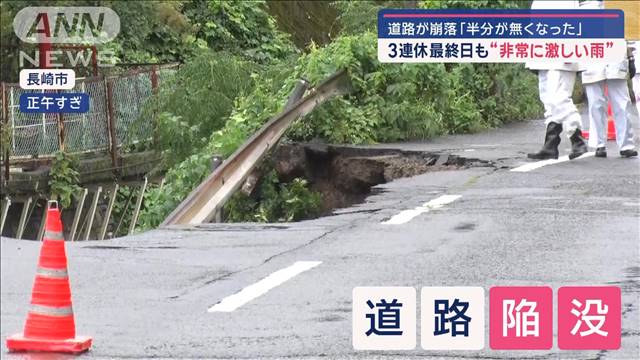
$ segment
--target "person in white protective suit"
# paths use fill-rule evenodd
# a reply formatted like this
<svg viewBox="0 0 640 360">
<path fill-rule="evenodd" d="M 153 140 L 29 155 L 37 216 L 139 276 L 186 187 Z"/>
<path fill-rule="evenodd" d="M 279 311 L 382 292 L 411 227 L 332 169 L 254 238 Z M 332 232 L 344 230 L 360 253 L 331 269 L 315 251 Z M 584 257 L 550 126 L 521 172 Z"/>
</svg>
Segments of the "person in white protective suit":
<svg viewBox="0 0 640 360">
<path fill-rule="evenodd" d="M 636 40 L 631 43 L 632 52 L 632 56 L 629 60 L 630 69 L 634 70 L 630 72 L 630 76 L 632 80 L 632 87 L 635 98 L 635 103 L 637 111 L 637 115 L 640 115 L 640 73 L 638 72 L 640 65 L 640 41 Z"/>
<path fill-rule="evenodd" d="M 570 160 L 576 158 L 589 151 L 581 130 L 581 117 L 572 99 L 572 95 L 577 72 L 579 68 L 577 63 L 564 63 L 544 61 L 542 62 L 531 62 L 526 64 L 527 68 L 538 71 L 539 87 L 539 97 L 544 106 L 546 132 L 543 147 L 538 152 L 527 154 L 528 158 L 535 159 L 557 159 L 559 154 L 558 149 L 561 139 L 561 134 L 564 129 L 571 142 L 571 151 L 569 155 Z M 562 0 L 550 1 L 534 0 L 530 8 L 534 10 L 547 9 L 579 9 L 579 0 Z"/>
<path fill-rule="evenodd" d="M 630 65 L 633 72 L 633 63 L 628 62 L 627 55 L 623 54 L 617 62 L 603 64 L 582 64 L 582 80 L 587 98 L 590 121 L 590 131 L 589 146 L 596 148 L 595 157 L 607 157 L 606 147 L 607 139 L 608 101 L 611 103 L 616 131 L 616 139 L 621 157 L 631 157 L 639 155 L 635 148 L 632 126 L 633 106 L 628 89 L 627 78 L 630 74 Z M 580 2 L 581 9 L 604 9 L 603 1 L 592 1 Z"/>
</svg>

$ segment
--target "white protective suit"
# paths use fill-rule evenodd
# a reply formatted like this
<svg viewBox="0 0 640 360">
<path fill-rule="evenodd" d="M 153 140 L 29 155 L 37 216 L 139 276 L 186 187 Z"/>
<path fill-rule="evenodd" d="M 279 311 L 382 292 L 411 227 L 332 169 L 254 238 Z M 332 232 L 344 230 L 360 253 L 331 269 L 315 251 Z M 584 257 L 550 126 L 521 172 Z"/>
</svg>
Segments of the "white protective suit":
<svg viewBox="0 0 640 360">
<path fill-rule="evenodd" d="M 631 45 L 633 52 L 632 52 L 635 59 L 636 74 L 632 79 L 632 86 L 635 97 L 635 102 L 638 114 L 640 115 L 640 56 L 640 41 L 634 41 Z"/>
<path fill-rule="evenodd" d="M 597 148 L 606 147 L 607 137 L 608 108 L 607 95 L 612 107 L 615 124 L 617 145 L 620 151 L 634 149 L 632 125 L 632 104 L 627 85 L 627 81 L 629 65 L 625 54 L 621 59 L 613 63 L 601 64 L 581 64 L 582 80 L 587 98 L 590 121 L 590 127 L 589 146 Z M 600 9 L 604 8 L 602 1 L 587 1 L 581 4 L 581 9 Z"/>
<path fill-rule="evenodd" d="M 545 110 L 545 126 L 552 122 L 562 124 L 567 136 L 571 136 L 576 130 L 581 128 L 581 117 L 572 99 L 572 95 L 577 72 L 579 69 L 578 63 L 567 63 L 551 62 L 547 60 L 542 62 L 527 62 L 526 67 L 533 70 L 538 70 L 539 88 L 539 96 Z M 579 9 L 579 0 L 564 0 L 550 1 L 534 0 L 531 7 L 532 10 L 553 9 Z"/>
</svg>

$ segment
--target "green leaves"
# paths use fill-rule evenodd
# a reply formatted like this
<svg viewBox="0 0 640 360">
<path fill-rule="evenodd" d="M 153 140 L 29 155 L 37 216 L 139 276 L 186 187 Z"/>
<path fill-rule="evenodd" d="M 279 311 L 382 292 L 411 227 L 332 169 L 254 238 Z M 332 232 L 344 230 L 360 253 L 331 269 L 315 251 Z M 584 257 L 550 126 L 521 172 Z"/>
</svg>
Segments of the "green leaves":
<svg viewBox="0 0 640 360">
<path fill-rule="evenodd" d="M 237 193 L 228 201 L 225 207 L 226 221 L 237 222 L 241 221 L 250 222 L 284 222 L 297 221 L 314 216 L 319 213 L 321 202 L 320 194 L 309 189 L 307 181 L 298 177 L 289 183 L 279 183 L 276 171 L 271 169 L 261 180 L 253 198 L 242 193 Z"/>
<path fill-rule="evenodd" d="M 78 193 L 81 189 L 79 185 L 79 173 L 76 169 L 78 164 L 72 156 L 64 152 L 60 151 L 55 154 L 50 171 L 48 184 L 50 188 L 50 198 L 59 202 L 63 208 L 67 208 L 71 205 L 71 201 L 74 195 Z"/>
<path fill-rule="evenodd" d="M 259 63 L 270 63 L 284 58 L 297 51 L 287 35 L 278 30 L 274 19 L 267 13 L 264 1 L 234 1 L 212 0 L 195 0 L 185 3 L 183 12 L 191 21 L 195 29 L 195 36 L 205 41 L 210 49 L 218 51 L 227 51 Z"/>
<path fill-rule="evenodd" d="M 314 48 L 299 60 L 296 73 L 316 82 L 340 68 L 348 68 L 356 91 L 349 96 L 326 103 L 295 125 L 288 135 L 295 140 L 307 140 L 318 138 L 337 143 L 363 143 L 423 139 L 443 134 L 472 132 L 499 125 L 507 121 L 535 116 L 540 113 L 534 76 L 520 65 L 508 64 L 397 64 L 382 64 L 377 61 L 377 42 L 374 32 L 355 35 L 343 36 L 323 48 Z"/>
<path fill-rule="evenodd" d="M 208 144 L 211 134 L 223 127 L 235 105 L 236 98 L 249 92 L 254 82 L 251 75 L 256 69 L 255 65 L 230 54 L 204 51 L 190 62 L 181 67 L 175 75 L 162 83 L 159 93 L 146 102 L 135 126 L 145 126 L 151 121 L 154 127 L 155 140 L 154 147 L 164 155 L 163 160 L 165 167 L 169 168 L 182 161 L 191 155 L 201 150 Z"/>
</svg>

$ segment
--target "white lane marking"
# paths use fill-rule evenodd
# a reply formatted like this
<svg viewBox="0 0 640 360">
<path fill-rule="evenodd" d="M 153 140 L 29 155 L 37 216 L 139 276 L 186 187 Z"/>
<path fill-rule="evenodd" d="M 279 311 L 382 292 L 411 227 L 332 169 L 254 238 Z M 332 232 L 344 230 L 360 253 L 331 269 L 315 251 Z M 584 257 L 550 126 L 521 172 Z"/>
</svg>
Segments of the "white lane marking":
<svg viewBox="0 0 640 360">
<path fill-rule="evenodd" d="M 425 203 L 421 206 L 411 209 L 402 211 L 386 221 L 382 222 L 382 224 L 396 225 L 403 224 L 408 222 L 415 217 L 423 213 L 425 213 L 431 210 L 440 208 L 447 204 L 451 203 L 461 197 L 461 195 L 444 195 Z"/>
<path fill-rule="evenodd" d="M 277 271 L 269 275 L 263 279 L 251 285 L 246 287 L 237 293 L 230 295 L 208 309 L 208 312 L 231 312 L 254 299 L 266 293 L 270 290 L 301 273 L 319 265 L 322 261 L 298 261 L 292 265 Z"/>
<path fill-rule="evenodd" d="M 516 172 L 526 172 L 540 168 L 548 165 L 552 165 L 568 161 L 570 161 L 569 157 L 568 156 L 563 156 L 557 159 L 551 159 L 530 163 L 512 169 L 509 171 Z M 595 155 L 595 152 L 588 152 L 575 159 L 574 160 L 590 157 Z"/>
<path fill-rule="evenodd" d="M 469 144 L 469 147 L 473 148 L 476 147 L 484 148 L 497 147 L 504 146 L 500 144 Z"/>
</svg>

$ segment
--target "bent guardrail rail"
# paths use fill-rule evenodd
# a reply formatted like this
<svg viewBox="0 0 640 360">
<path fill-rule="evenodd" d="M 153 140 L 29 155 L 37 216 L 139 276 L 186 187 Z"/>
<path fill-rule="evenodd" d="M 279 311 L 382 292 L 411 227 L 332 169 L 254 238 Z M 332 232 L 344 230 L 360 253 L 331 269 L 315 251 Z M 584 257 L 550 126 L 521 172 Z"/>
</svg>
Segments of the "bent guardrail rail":
<svg viewBox="0 0 640 360">
<path fill-rule="evenodd" d="M 241 146 L 195 189 L 186 198 L 164 221 L 160 226 L 181 225 L 194 225 L 211 221 L 214 217 L 216 212 L 241 185 L 266 153 L 275 146 L 288 128 L 298 117 L 302 117 L 310 112 L 317 106 L 334 96 L 346 94 L 351 92 L 352 86 L 346 70 L 342 70 L 334 74 L 310 91 L 310 93 L 270 120 Z"/>
</svg>

